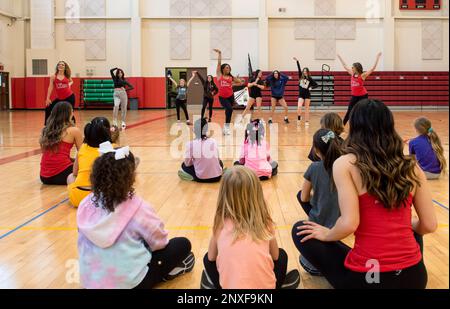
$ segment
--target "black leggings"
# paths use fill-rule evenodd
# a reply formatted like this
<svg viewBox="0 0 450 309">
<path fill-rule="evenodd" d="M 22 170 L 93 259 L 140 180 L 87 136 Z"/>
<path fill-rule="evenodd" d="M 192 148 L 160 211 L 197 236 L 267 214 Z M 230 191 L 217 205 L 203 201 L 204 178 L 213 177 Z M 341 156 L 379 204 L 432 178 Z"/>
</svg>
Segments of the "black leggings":
<svg viewBox="0 0 450 309">
<path fill-rule="evenodd" d="M 177 116 L 177 120 L 180 120 L 180 108 L 182 108 L 184 112 L 186 120 L 189 121 L 189 117 L 187 109 L 187 100 L 181 100 L 177 99 L 176 102 L 176 108 Z"/>
<path fill-rule="evenodd" d="M 44 125 L 46 125 L 47 121 L 50 116 L 53 109 L 57 103 L 62 102 L 69 102 L 74 110 L 75 104 L 75 94 L 73 94 L 67 98 L 62 100 L 58 99 L 56 99 L 49 105 L 45 108 L 45 120 Z M 72 119 L 75 124 L 75 117 L 72 118 Z"/>
<path fill-rule="evenodd" d="M 204 97 L 203 102 L 203 104 L 201 114 L 201 118 L 204 118 L 204 115 L 207 107 L 209 107 L 209 119 L 213 118 L 212 117 L 213 112 L 213 108 L 214 98 L 212 98 Z"/>
<path fill-rule="evenodd" d="M 232 116 L 233 112 L 233 105 L 235 101 L 234 95 L 228 98 L 219 97 L 219 100 L 223 108 L 224 106 L 225 110 L 226 120 L 225 123 L 227 124 L 231 123 Z"/>
<path fill-rule="evenodd" d="M 280 289 L 284 282 L 286 278 L 288 259 L 287 254 L 284 249 L 280 248 L 279 251 L 279 257 L 277 261 L 274 261 L 274 271 L 276 279 L 276 289 Z M 220 285 L 220 281 L 219 274 L 217 268 L 216 261 L 209 261 L 207 252 L 203 259 L 205 270 L 208 276 L 212 281 L 216 289 L 223 289 Z"/>
<path fill-rule="evenodd" d="M 294 225 L 292 232 L 292 238 L 297 248 L 300 252 L 328 281 L 334 288 L 343 289 L 425 289 L 427 282 L 427 272 L 423 260 L 411 267 L 404 269 L 400 272 L 397 271 L 380 273 L 380 283 L 373 283 L 371 284 L 366 281 L 366 272 L 355 272 L 348 269 L 344 266 L 344 262 L 351 248 L 339 241 L 331 242 L 322 242 L 315 239 L 311 239 L 303 243 L 301 241 L 305 235 L 297 236 L 298 231 L 297 227 L 304 225 L 302 220 Z M 415 234 L 416 239 L 420 246 L 422 252 L 423 250 L 423 243 L 422 236 Z"/>
<path fill-rule="evenodd" d="M 191 253 L 191 242 L 186 238 L 172 238 L 166 247 L 161 250 L 152 252 L 152 256 L 151 261 L 148 265 L 149 269 L 144 279 L 135 289 L 151 289 L 157 284 L 162 282 L 164 277 L 166 276 L 185 259 Z"/>
<path fill-rule="evenodd" d="M 55 176 L 47 177 L 40 176 L 41 182 L 46 185 L 67 185 L 67 179 L 69 175 L 73 172 L 73 165 L 71 165 L 63 171 L 56 175 Z"/>
<path fill-rule="evenodd" d="M 186 166 L 185 163 L 182 163 L 182 170 L 192 176 L 196 182 L 203 183 L 215 183 L 220 181 L 222 176 L 222 175 L 219 176 L 214 178 L 208 179 L 201 179 L 196 176 L 195 169 L 193 165 L 191 166 Z M 219 162 L 223 170 L 223 163 L 220 159 Z"/>
<path fill-rule="evenodd" d="M 364 99 L 368 99 L 368 94 L 367 94 L 363 96 L 352 96 L 349 104 L 348 109 L 343 121 L 344 126 L 346 125 L 348 121 L 352 110 L 355 105 L 360 101 Z"/>
</svg>

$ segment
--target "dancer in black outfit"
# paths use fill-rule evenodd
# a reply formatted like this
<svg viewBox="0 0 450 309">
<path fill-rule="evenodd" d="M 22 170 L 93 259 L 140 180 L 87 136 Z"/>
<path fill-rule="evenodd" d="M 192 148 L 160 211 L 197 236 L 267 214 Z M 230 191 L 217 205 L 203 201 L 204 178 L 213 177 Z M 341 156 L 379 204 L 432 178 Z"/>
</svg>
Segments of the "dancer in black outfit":
<svg viewBox="0 0 450 309">
<path fill-rule="evenodd" d="M 317 88 L 318 84 L 314 81 L 310 74 L 310 70 L 306 67 L 302 70 L 298 59 L 294 56 L 294 61 L 296 61 L 298 70 L 299 78 L 299 89 L 298 108 L 297 112 L 298 116 L 298 123 L 300 123 L 302 116 L 302 107 L 305 103 L 305 125 L 307 126 L 309 125 L 311 96 L 311 90 Z"/>
<path fill-rule="evenodd" d="M 205 80 L 200 73 L 197 72 L 197 75 L 201 82 L 203 86 L 204 90 L 204 96 L 201 115 L 201 119 L 203 119 L 207 106 L 209 109 L 209 115 L 208 122 L 211 122 L 212 118 L 213 110 L 214 96 L 218 93 L 218 89 L 214 81 L 213 75 L 209 75 L 208 74 L 206 82 Z"/>
</svg>

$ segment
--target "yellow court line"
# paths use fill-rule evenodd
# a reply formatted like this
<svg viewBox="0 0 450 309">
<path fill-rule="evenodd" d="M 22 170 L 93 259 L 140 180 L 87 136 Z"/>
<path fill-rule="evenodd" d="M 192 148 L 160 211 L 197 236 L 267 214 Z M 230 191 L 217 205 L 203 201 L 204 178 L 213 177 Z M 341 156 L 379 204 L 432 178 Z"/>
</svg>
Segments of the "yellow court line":
<svg viewBox="0 0 450 309">
<path fill-rule="evenodd" d="M 77 231 L 77 227 L 67 227 L 63 226 L 55 227 L 48 227 L 42 226 L 44 227 L 34 226 L 27 226 L 20 229 L 20 230 L 25 231 Z M 208 231 L 213 228 L 210 226 L 180 226 L 176 227 L 165 227 L 169 231 Z M 279 230 L 291 230 L 293 226 L 286 225 L 282 226 L 275 227 Z M 437 228 L 448 228 L 450 224 L 439 224 Z M 0 227 L 0 230 L 11 230 L 16 227 Z"/>
</svg>

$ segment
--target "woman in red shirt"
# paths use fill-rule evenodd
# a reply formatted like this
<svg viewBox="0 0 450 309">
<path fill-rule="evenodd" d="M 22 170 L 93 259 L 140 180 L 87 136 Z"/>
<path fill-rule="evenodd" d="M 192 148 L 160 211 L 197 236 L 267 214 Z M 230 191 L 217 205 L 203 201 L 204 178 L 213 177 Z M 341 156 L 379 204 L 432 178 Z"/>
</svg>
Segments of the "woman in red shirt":
<svg viewBox="0 0 450 309">
<path fill-rule="evenodd" d="M 233 90 L 233 86 L 239 86 L 243 85 L 243 81 L 237 77 L 234 77 L 231 73 L 231 66 L 225 63 L 223 64 L 221 63 L 222 59 L 222 53 L 219 49 L 214 49 L 215 52 L 218 53 L 218 63 L 216 72 L 217 76 L 217 84 L 219 92 L 219 100 L 221 104 L 225 109 L 225 114 L 226 118 L 225 125 L 223 131 L 224 135 L 228 135 L 231 134 L 230 129 L 230 125 L 232 117 L 233 109 L 233 105 L 235 102 L 234 94 Z"/>
<path fill-rule="evenodd" d="M 52 185 L 66 185 L 68 176 L 73 172 L 73 163 L 70 154 L 74 144 L 79 151 L 83 141 L 82 132 L 72 123 L 73 111 L 72 106 L 67 102 L 60 102 L 55 105 L 49 118 L 46 126 L 43 130 L 40 139 L 40 144 L 43 154 L 41 160 L 41 164 L 40 177 L 43 184 Z"/>
<path fill-rule="evenodd" d="M 348 67 L 340 55 L 337 55 L 342 64 L 345 69 L 351 76 L 351 93 L 352 95 L 348 109 L 343 122 L 345 126 L 349 119 L 350 114 L 353 108 L 360 100 L 368 98 L 368 93 L 364 85 L 365 80 L 374 72 L 382 55 L 381 52 L 377 54 L 376 61 L 373 67 L 369 71 L 364 72 L 361 63 L 354 63 L 351 69 Z"/>
<path fill-rule="evenodd" d="M 301 253 L 329 282 L 334 288 L 404 288 L 425 289 L 427 282 L 427 273 L 423 260 L 423 246 L 422 235 L 434 232 L 438 226 L 431 195 L 425 175 L 413 158 L 403 154 L 404 142 L 395 130 L 393 116 L 390 110 L 380 101 L 366 99 L 359 102 L 354 108 L 350 118 L 350 132 L 343 149 L 344 155 L 335 161 L 333 168 L 333 177 L 337 190 L 341 215 L 332 229 L 310 222 L 300 222 L 293 226 L 292 235 L 295 244 Z M 340 241 L 354 233 L 355 237 L 355 247 L 351 248 Z M 412 217 L 412 206 L 419 217 Z"/>
<path fill-rule="evenodd" d="M 69 102 L 72 106 L 73 109 L 75 105 L 75 95 L 71 89 L 73 82 L 71 75 L 71 70 L 68 64 L 64 61 L 60 61 L 57 65 L 55 75 L 50 77 L 50 82 L 47 94 L 46 102 L 45 117 L 45 124 L 47 123 L 47 119 L 49 118 L 53 108 L 57 103 L 62 101 Z M 54 89 L 55 89 L 56 93 L 56 99 L 52 102 L 50 98 Z M 73 118 L 74 123 L 76 118 Z"/>
</svg>

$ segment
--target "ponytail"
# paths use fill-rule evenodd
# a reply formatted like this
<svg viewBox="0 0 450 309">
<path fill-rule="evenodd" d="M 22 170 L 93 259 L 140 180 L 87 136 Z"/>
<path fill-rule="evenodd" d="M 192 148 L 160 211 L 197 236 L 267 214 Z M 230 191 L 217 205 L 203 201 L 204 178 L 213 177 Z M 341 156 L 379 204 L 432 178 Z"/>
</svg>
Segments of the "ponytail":
<svg viewBox="0 0 450 309">
<path fill-rule="evenodd" d="M 421 117 L 415 120 L 414 126 L 419 134 L 427 136 L 433 149 L 440 164 L 441 171 L 445 173 L 447 165 L 442 144 L 439 137 L 433 128 L 430 120 L 424 117 Z"/>
<path fill-rule="evenodd" d="M 441 142 L 439 137 L 432 127 L 430 129 L 428 135 L 431 145 L 433 149 L 440 164 L 441 172 L 445 173 L 447 165 L 446 160 L 444 154 L 444 150 Z"/>
<path fill-rule="evenodd" d="M 342 155 L 341 149 L 342 143 L 336 134 L 332 130 L 326 129 L 320 129 L 314 134 L 313 141 L 313 146 L 316 152 L 320 153 L 323 159 L 323 163 L 326 170 L 331 180 L 333 191 L 335 188 L 333 177 L 333 170 L 332 172 L 334 162 Z"/>
</svg>

